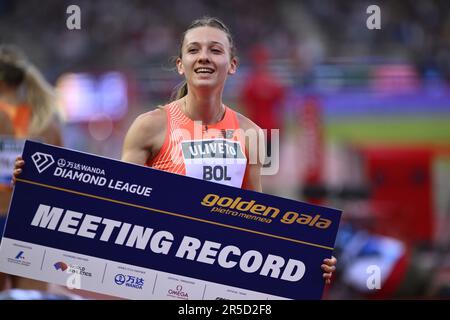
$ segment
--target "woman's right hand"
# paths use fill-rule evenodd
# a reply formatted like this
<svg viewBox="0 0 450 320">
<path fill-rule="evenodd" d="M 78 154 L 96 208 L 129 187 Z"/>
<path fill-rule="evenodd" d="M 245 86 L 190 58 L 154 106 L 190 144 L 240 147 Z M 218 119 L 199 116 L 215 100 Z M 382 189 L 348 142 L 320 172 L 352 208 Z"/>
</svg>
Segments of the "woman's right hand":
<svg viewBox="0 0 450 320">
<path fill-rule="evenodd" d="M 15 185 L 16 181 L 16 177 L 17 179 L 19 175 L 20 175 L 22 171 L 22 167 L 23 167 L 25 163 L 22 157 L 20 156 L 18 156 L 15 161 L 12 180 L 12 185 Z"/>
</svg>

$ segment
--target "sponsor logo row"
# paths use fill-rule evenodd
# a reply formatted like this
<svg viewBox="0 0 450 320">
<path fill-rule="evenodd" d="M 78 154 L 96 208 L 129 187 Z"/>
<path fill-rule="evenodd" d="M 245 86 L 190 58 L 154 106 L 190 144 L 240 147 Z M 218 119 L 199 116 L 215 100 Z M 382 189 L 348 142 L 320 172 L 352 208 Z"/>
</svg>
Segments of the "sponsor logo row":
<svg viewBox="0 0 450 320">
<path fill-rule="evenodd" d="M 262 300 L 277 298 L 265 294 L 185 277 L 176 276 L 172 274 L 147 269 L 92 257 L 86 256 L 51 248 L 26 243 L 27 248 L 20 242 L 11 239 L 3 238 L 0 254 L 0 271 L 67 286 L 71 289 L 82 289 L 129 299 L 171 299 L 186 300 L 190 299 L 203 300 L 253 299 Z"/>
</svg>

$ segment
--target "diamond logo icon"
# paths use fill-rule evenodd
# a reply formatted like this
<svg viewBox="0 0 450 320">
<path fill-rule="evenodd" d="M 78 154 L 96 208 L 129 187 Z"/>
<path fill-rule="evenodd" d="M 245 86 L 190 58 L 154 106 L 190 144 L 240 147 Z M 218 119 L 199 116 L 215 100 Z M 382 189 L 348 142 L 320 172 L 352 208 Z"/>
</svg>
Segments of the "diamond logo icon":
<svg viewBox="0 0 450 320">
<path fill-rule="evenodd" d="M 51 166 L 55 161 L 51 155 L 39 152 L 35 152 L 31 157 L 38 172 L 41 173 Z"/>
</svg>

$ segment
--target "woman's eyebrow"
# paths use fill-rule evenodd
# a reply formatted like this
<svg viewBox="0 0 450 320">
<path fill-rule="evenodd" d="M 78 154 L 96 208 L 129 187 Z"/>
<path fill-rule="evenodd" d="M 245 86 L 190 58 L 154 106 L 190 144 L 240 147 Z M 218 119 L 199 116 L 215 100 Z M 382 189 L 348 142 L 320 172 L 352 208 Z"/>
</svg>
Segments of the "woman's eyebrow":
<svg viewBox="0 0 450 320">
<path fill-rule="evenodd" d="M 211 41 L 211 44 L 216 45 L 224 46 L 224 44 L 220 42 L 216 41 Z"/>
<path fill-rule="evenodd" d="M 220 42 L 216 41 L 211 41 L 206 44 L 211 45 L 217 45 L 224 46 L 224 44 Z M 188 46 L 200 46 L 201 44 L 200 42 L 194 41 L 195 42 L 191 42 L 186 45 Z"/>
</svg>

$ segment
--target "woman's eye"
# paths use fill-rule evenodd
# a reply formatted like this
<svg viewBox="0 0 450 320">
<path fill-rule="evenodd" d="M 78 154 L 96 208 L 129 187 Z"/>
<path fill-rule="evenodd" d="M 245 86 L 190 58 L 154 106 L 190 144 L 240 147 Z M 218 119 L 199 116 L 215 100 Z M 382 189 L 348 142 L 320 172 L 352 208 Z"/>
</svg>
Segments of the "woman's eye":
<svg viewBox="0 0 450 320">
<path fill-rule="evenodd" d="M 188 48 L 188 53 L 193 53 L 197 52 L 197 49 L 193 48 L 189 49 Z"/>
<path fill-rule="evenodd" d="M 212 52 L 215 53 L 220 53 L 223 51 L 219 49 L 212 49 Z"/>
</svg>

